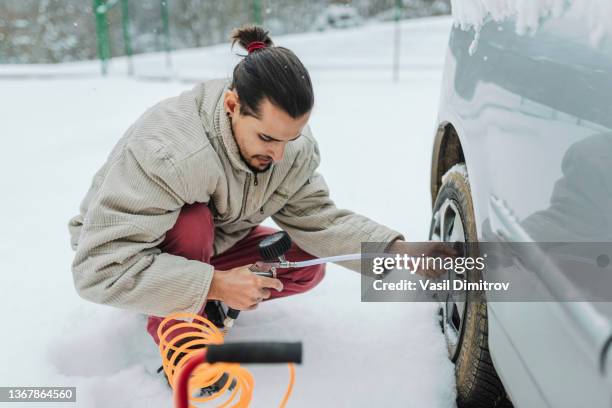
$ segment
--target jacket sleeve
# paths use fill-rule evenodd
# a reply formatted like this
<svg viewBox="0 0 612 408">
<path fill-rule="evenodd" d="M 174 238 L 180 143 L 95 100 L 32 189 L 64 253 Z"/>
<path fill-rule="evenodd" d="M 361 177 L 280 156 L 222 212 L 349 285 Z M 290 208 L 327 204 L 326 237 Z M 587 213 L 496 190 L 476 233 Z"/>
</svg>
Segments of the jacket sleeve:
<svg viewBox="0 0 612 408">
<path fill-rule="evenodd" d="M 390 242 L 396 239 L 404 239 L 403 235 L 362 215 L 357 214 L 351 211 L 337 208 L 329 195 L 329 190 L 322 175 L 314 171 L 305 183 L 289 199 L 286 205 L 272 217 L 279 226 L 288 233 L 294 242 L 303 250 L 317 257 L 356 253 L 361 252 L 361 242 L 373 242 L 380 243 L 380 252 L 384 251 Z M 360 272 L 360 261 L 339 262 L 339 264 L 355 271 Z M 316 168 L 318 162 L 318 150 L 315 145 L 314 158 L 312 162 Z"/>
<path fill-rule="evenodd" d="M 157 247 L 163 240 L 167 231 L 175 224 L 181 208 L 188 199 L 184 177 L 174 161 L 156 141 L 139 139 L 137 143 L 129 142 L 109 166 L 106 176 L 101 180 L 98 191 L 91 199 L 88 210 L 84 217 L 72 269 L 76 289 L 81 297 L 94 302 L 150 314 L 163 316 L 175 312 L 197 313 L 203 307 L 214 271 L 212 265 L 161 252 Z"/>
</svg>

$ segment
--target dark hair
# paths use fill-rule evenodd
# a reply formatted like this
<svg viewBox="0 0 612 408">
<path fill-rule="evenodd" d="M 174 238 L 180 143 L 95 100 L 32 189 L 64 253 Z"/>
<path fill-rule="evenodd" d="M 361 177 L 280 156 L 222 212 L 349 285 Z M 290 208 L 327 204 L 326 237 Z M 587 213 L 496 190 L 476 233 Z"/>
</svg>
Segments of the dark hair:
<svg viewBox="0 0 612 408">
<path fill-rule="evenodd" d="M 259 48 L 246 55 L 234 68 L 231 89 L 236 90 L 240 100 L 241 108 L 241 114 L 259 117 L 259 108 L 263 98 L 267 97 L 271 103 L 280 108 L 293 118 L 298 118 L 311 110 L 314 103 L 314 95 L 310 77 L 306 69 L 296 55 L 290 50 L 283 47 L 275 46 L 265 30 L 260 27 L 251 25 L 233 30 L 231 36 L 232 48 L 236 42 L 245 49 L 253 42 L 261 42 L 265 44 L 265 48 Z"/>
</svg>

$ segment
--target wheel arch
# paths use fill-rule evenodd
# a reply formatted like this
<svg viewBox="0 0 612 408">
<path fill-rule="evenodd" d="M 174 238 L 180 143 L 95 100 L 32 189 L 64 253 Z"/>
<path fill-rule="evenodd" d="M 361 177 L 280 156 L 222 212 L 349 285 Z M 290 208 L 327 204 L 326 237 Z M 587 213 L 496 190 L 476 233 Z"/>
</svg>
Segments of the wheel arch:
<svg viewBox="0 0 612 408">
<path fill-rule="evenodd" d="M 432 156 L 431 173 L 431 183 L 430 187 L 431 195 L 431 206 L 433 206 L 442 182 L 442 175 L 454 165 L 458 163 L 465 163 L 465 157 L 463 147 L 460 140 L 459 135 L 452 123 L 446 121 L 439 124 L 435 136 Z"/>
</svg>

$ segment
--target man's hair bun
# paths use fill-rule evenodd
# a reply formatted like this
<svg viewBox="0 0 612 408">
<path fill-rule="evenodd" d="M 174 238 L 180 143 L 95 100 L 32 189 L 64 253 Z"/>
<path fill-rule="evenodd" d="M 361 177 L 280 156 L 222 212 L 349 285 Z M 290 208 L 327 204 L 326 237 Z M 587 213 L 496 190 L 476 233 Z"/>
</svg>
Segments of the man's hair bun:
<svg viewBox="0 0 612 408">
<path fill-rule="evenodd" d="M 233 30 L 229 38 L 232 40 L 232 47 L 237 43 L 243 48 L 247 51 L 249 44 L 255 42 L 262 42 L 267 47 L 274 46 L 273 42 L 269 36 L 269 32 L 265 30 L 261 27 L 253 25 L 247 25 Z"/>
<path fill-rule="evenodd" d="M 260 118 L 260 107 L 263 100 L 267 99 L 274 105 L 280 108 L 293 118 L 298 118 L 311 111 L 314 103 L 314 96 L 311 80 L 307 70 L 296 55 L 290 50 L 282 46 L 275 46 L 264 28 L 253 25 L 249 25 L 233 30 L 231 35 L 232 47 L 237 43 L 243 48 L 247 50 L 247 54 L 234 67 L 230 89 L 235 90 L 239 96 L 240 104 L 240 114 Z"/>
</svg>

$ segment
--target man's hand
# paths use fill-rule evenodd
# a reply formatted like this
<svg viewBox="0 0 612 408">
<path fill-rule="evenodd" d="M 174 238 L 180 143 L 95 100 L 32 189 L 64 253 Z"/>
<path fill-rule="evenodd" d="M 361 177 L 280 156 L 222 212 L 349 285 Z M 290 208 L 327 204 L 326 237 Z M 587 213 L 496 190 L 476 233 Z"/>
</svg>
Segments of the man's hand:
<svg viewBox="0 0 612 408">
<path fill-rule="evenodd" d="M 252 265 L 248 265 L 225 271 L 219 270 L 215 270 L 210 287 L 207 300 L 219 300 L 225 303 L 228 307 L 238 310 L 251 310 L 256 308 L 261 301 L 270 297 L 270 289 L 274 289 L 280 292 L 284 289 L 281 281 L 273 278 L 258 276 L 248 269 Z"/>
<path fill-rule="evenodd" d="M 387 252 L 391 254 L 399 254 L 417 258 L 420 257 L 438 257 L 443 259 L 450 257 L 456 257 L 460 255 L 453 247 L 452 243 L 448 242 L 431 241 L 425 242 L 408 242 L 397 240 L 396 239 L 388 248 Z M 422 263 L 415 271 L 415 273 L 427 278 L 437 278 L 444 274 L 447 270 L 435 268 L 426 269 Z"/>
</svg>

